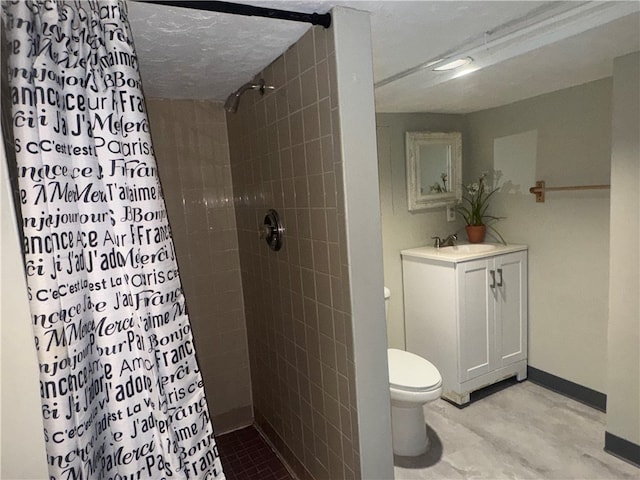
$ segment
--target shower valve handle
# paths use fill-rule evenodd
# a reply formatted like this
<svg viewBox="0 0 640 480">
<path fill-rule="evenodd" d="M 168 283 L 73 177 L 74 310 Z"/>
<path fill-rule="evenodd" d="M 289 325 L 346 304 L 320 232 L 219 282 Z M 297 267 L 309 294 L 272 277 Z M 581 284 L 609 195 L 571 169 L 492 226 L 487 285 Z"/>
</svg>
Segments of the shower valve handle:
<svg viewBox="0 0 640 480">
<path fill-rule="evenodd" d="M 272 250 L 277 251 L 282 247 L 283 235 L 285 230 L 280 221 L 278 213 L 272 209 L 267 212 L 264 218 L 264 223 L 259 228 L 259 234 L 261 239 L 265 239 L 267 243 Z"/>
</svg>

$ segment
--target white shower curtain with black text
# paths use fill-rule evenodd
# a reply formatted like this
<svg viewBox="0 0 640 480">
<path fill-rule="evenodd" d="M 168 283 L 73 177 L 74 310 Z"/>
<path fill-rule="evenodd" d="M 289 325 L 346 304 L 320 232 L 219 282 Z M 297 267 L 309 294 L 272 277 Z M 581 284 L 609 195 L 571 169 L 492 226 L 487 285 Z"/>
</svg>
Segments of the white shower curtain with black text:
<svg viewBox="0 0 640 480">
<path fill-rule="evenodd" d="M 2 16 L 9 52 L 7 68 L 9 80 L 29 300 L 40 369 L 40 387 L 50 479 L 223 479 L 188 318 L 150 136 L 139 72 L 123 1 L 48 1 L 2 1 Z"/>
</svg>

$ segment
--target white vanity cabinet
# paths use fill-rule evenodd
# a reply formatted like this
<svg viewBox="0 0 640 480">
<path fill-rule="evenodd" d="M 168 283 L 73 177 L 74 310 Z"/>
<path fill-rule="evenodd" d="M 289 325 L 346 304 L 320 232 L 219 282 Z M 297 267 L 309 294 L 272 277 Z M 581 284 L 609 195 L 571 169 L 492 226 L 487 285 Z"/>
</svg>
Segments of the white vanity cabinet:
<svg viewBox="0 0 640 480">
<path fill-rule="evenodd" d="M 443 396 L 460 405 L 467 403 L 471 392 L 511 376 L 517 376 L 518 380 L 526 379 L 527 346 L 527 247 L 520 245 L 505 246 L 483 244 L 436 249 L 429 247 L 402 251 L 406 340 L 407 350 L 426 358 L 438 368 L 443 378 Z"/>
</svg>

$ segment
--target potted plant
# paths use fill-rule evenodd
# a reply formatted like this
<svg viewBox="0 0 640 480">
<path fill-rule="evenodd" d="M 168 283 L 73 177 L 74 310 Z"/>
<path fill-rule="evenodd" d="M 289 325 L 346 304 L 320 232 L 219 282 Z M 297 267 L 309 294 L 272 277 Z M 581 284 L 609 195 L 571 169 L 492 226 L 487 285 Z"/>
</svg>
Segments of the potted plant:
<svg viewBox="0 0 640 480">
<path fill-rule="evenodd" d="M 503 244 L 507 244 L 501 235 L 490 223 L 498 220 L 503 217 L 497 217 L 486 213 L 489 206 L 489 199 L 499 188 L 489 188 L 486 183 L 487 172 L 481 174 L 477 182 L 463 186 L 464 188 L 462 203 L 456 206 L 456 211 L 462 216 L 466 223 L 466 229 L 468 238 L 470 243 L 483 243 L 487 227 L 500 238 Z"/>
</svg>

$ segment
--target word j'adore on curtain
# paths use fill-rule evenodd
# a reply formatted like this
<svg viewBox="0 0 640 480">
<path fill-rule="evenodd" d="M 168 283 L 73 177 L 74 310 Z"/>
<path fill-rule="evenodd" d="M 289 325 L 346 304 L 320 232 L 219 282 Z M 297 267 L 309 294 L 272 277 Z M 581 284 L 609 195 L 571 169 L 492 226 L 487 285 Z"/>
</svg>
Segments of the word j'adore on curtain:
<svg viewBox="0 0 640 480">
<path fill-rule="evenodd" d="M 123 1 L 2 1 L 2 17 L 9 47 L 8 72 L 24 238 L 25 266 L 33 327 L 40 369 L 40 390 L 50 479 L 224 479 L 222 472 L 178 273 L 174 249 L 154 157 L 139 72 Z"/>
</svg>

